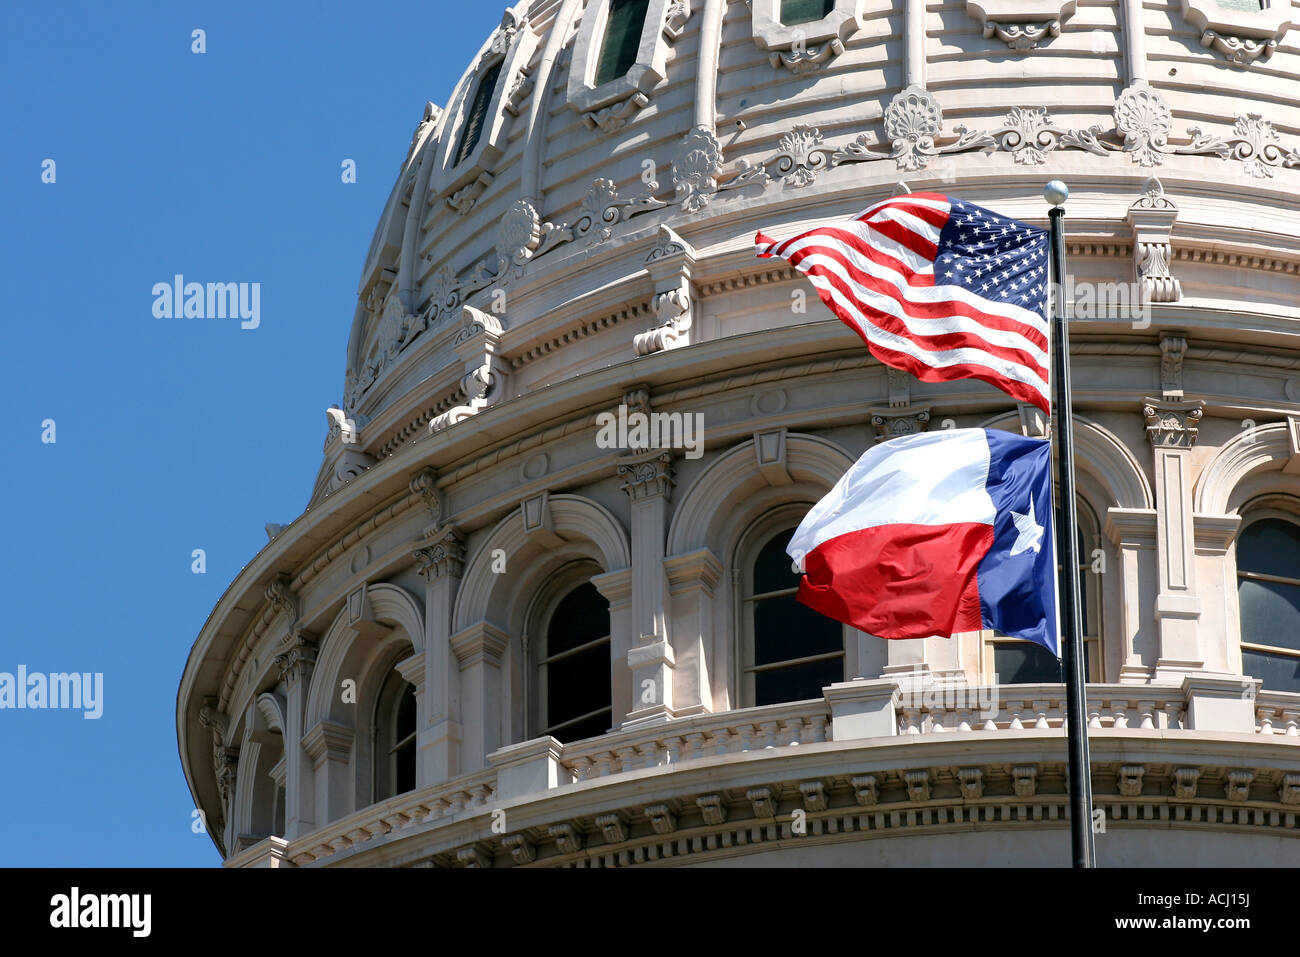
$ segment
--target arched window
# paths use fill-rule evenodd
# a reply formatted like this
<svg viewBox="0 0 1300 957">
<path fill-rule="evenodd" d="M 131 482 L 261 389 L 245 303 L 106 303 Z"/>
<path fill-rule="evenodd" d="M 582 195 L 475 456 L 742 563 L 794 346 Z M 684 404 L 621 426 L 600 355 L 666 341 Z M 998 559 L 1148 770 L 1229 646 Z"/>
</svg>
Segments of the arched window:
<svg viewBox="0 0 1300 957">
<path fill-rule="evenodd" d="M 829 16 L 835 8 L 835 0 L 780 0 L 780 20 L 783 25 L 790 26 L 819 21 Z"/>
<path fill-rule="evenodd" d="M 1104 560 L 1098 521 L 1089 505 L 1080 498 L 1077 503 L 1078 583 L 1086 661 L 1085 675 L 1088 682 L 1103 681 L 1101 627 L 1100 580 L 1098 573 Z M 1032 642 L 995 636 L 986 641 L 985 675 L 1003 684 L 1032 683 L 1058 683 L 1064 680 L 1060 661 L 1045 648 Z"/>
<path fill-rule="evenodd" d="M 1294 516 L 1270 509 L 1260 511 L 1248 518 L 1237 538 L 1236 555 L 1243 673 L 1263 680 L 1264 689 L 1300 692 L 1300 524 Z"/>
<path fill-rule="evenodd" d="M 395 668 L 386 676 L 377 699 L 373 726 L 375 730 L 374 775 L 375 800 L 379 801 L 414 789 L 416 784 L 416 704 L 415 689 Z"/>
<path fill-rule="evenodd" d="M 608 18 L 596 69 L 595 82 L 596 87 L 618 78 L 625 76 L 636 62 L 649 5 L 649 0 L 609 0 Z"/>
<path fill-rule="evenodd" d="M 488 69 L 479 80 L 471 109 L 465 120 L 453 166 L 458 166 L 473 153 L 487 122 L 487 116 L 504 62 L 500 59 Z"/>
<path fill-rule="evenodd" d="M 540 638 L 533 649 L 535 702 L 532 719 L 537 735 L 549 734 L 566 743 L 603 734 L 612 726 L 611 649 L 609 603 L 588 579 L 574 586 L 571 572 L 560 577 L 561 584 L 542 603 Z"/>
<path fill-rule="evenodd" d="M 741 666 L 743 706 L 756 706 L 821 697 L 823 687 L 844 680 L 844 656 L 843 625 L 796 601 L 800 577 L 785 550 L 797 526 L 781 522 L 774 533 L 769 522 L 758 525 L 748 537 L 755 547 L 741 551 L 744 578 L 741 598 L 744 633 Z"/>
</svg>

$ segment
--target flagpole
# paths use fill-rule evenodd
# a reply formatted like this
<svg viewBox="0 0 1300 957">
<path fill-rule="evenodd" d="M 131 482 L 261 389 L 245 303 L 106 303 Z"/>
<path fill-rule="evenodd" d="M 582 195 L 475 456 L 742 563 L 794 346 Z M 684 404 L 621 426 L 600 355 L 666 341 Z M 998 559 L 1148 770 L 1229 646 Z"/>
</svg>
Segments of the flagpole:
<svg viewBox="0 0 1300 957">
<path fill-rule="evenodd" d="M 1064 235 L 1064 204 L 1070 192 L 1064 183 L 1055 179 L 1044 187 L 1044 197 L 1049 204 L 1050 240 L 1053 293 L 1049 300 L 1052 314 L 1054 402 L 1056 413 L 1055 439 L 1058 451 L 1060 518 L 1056 523 L 1057 553 L 1064 565 L 1058 582 L 1062 661 L 1067 693 L 1068 778 L 1070 783 L 1071 837 L 1074 868 L 1096 867 L 1092 827 L 1092 793 L 1086 715 L 1085 664 L 1078 585 L 1080 561 L 1077 537 L 1078 522 L 1076 501 L 1068 334 L 1064 300 L 1065 258 Z"/>
</svg>

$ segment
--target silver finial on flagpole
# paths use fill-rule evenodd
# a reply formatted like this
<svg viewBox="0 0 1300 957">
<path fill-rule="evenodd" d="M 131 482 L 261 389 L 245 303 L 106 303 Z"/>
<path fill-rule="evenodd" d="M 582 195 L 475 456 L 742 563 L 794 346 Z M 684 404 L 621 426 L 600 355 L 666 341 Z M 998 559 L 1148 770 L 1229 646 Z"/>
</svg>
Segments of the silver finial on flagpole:
<svg viewBox="0 0 1300 957">
<path fill-rule="evenodd" d="M 1043 192 L 1044 198 L 1050 204 L 1054 206 L 1060 206 L 1064 204 L 1069 196 L 1069 189 L 1065 183 L 1059 180 L 1052 180 L 1045 185 Z"/>
</svg>

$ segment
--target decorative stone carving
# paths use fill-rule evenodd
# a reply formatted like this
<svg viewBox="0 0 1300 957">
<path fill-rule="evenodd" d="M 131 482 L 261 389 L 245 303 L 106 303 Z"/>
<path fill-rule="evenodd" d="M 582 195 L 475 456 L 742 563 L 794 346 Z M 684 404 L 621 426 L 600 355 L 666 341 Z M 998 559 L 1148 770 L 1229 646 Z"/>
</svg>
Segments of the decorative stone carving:
<svg viewBox="0 0 1300 957">
<path fill-rule="evenodd" d="M 306 677 L 314 666 L 317 655 L 317 642 L 301 629 L 293 629 L 281 645 L 281 651 L 273 657 L 274 663 L 284 681 L 291 684 Z"/>
<path fill-rule="evenodd" d="M 820 780 L 800 782 L 799 789 L 803 799 L 805 809 L 810 812 L 819 812 L 828 809 L 828 799 L 824 782 Z"/>
<path fill-rule="evenodd" d="M 442 115 L 441 109 L 429 100 L 425 105 L 422 118 L 414 132 L 403 165 L 409 165 L 417 147 L 430 129 L 436 126 Z"/>
<path fill-rule="evenodd" d="M 987 39 L 996 37 L 1014 51 L 1034 50 L 1043 41 L 1060 35 L 1062 22 L 1075 12 L 1076 0 L 967 0 L 966 12 L 982 26 L 983 36 Z"/>
<path fill-rule="evenodd" d="M 1168 401 L 1147 398 L 1142 409 L 1148 437 L 1154 448 L 1191 448 L 1195 443 L 1198 431 L 1195 425 L 1202 417 L 1204 404 L 1203 400 L 1185 401 Z"/>
<path fill-rule="evenodd" d="M 1282 804 L 1293 807 L 1300 805 L 1300 774 L 1289 773 L 1284 775 L 1278 789 L 1279 800 Z"/>
<path fill-rule="evenodd" d="M 1036 792 L 1036 779 L 1038 770 L 1036 766 L 1017 766 L 1012 768 L 1012 779 L 1013 791 L 1017 797 L 1033 797 Z"/>
<path fill-rule="evenodd" d="M 751 31 L 757 45 L 768 52 L 772 68 L 786 67 L 796 74 L 810 73 L 844 51 L 846 40 L 862 26 L 857 0 L 835 0 L 828 14 L 818 20 L 789 26 L 781 21 L 780 0 L 747 0 L 751 10 Z"/>
<path fill-rule="evenodd" d="M 1197 793 L 1197 784 L 1201 772 L 1199 768 L 1192 767 L 1176 768 L 1173 784 L 1174 797 L 1185 800 L 1195 799 Z"/>
<path fill-rule="evenodd" d="M 1226 141 L 1230 157 L 1243 163 L 1246 173 L 1255 178 L 1272 178 L 1276 167 L 1292 168 L 1300 165 L 1300 151 L 1294 149 L 1285 152 L 1280 144 L 1279 136 L 1270 121 L 1263 119 L 1260 114 L 1251 113 L 1244 116 L 1238 116 L 1234 125 L 1233 136 Z"/>
<path fill-rule="evenodd" d="M 856 803 L 860 806 L 875 806 L 879 800 L 879 780 L 875 774 L 852 776 L 850 783 L 854 790 Z"/>
<path fill-rule="evenodd" d="M 644 812 L 656 834 L 664 835 L 673 833 L 677 827 L 677 819 L 667 804 L 658 804 L 645 807 Z"/>
<path fill-rule="evenodd" d="M 582 204 L 582 214 L 573 224 L 574 237 L 586 237 L 589 245 L 605 242 L 611 237 L 613 226 L 626 221 L 639 214 L 663 208 L 669 204 L 655 198 L 653 194 L 659 188 L 656 182 L 649 183 L 646 190 L 628 199 L 620 199 L 618 189 L 612 181 L 605 179 L 597 179 L 585 195 Z"/>
<path fill-rule="evenodd" d="M 418 565 L 420 575 L 430 582 L 447 575 L 458 579 L 463 574 L 465 553 L 464 543 L 457 527 L 449 525 L 436 535 L 423 542 L 413 552 L 413 557 Z"/>
<path fill-rule="evenodd" d="M 511 89 L 504 102 L 504 109 L 513 116 L 518 117 L 522 109 L 523 104 L 534 89 L 535 83 L 527 66 L 521 66 L 514 79 Z"/>
<path fill-rule="evenodd" d="M 962 768 L 957 770 L 957 777 L 963 799 L 972 800 L 981 798 L 984 792 L 983 771 L 979 768 Z"/>
<path fill-rule="evenodd" d="M 1248 800 L 1250 787 L 1254 777 L 1254 771 L 1247 769 L 1231 770 L 1225 781 L 1225 795 L 1227 799 L 1235 803 L 1243 803 Z"/>
<path fill-rule="evenodd" d="M 571 823 L 566 822 L 552 825 L 547 829 L 550 837 L 555 840 L 560 853 L 565 854 L 577 853 L 582 849 L 583 843 L 581 831 Z"/>
<path fill-rule="evenodd" d="M 672 455 L 667 452 L 660 452 L 649 457 L 617 465 L 618 474 L 626 477 L 625 483 L 621 486 L 634 502 L 657 496 L 662 496 L 667 499 L 675 482 L 673 478 Z"/>
<path fill-rule="evenodd" d="M 491 866 L 491 859 L 481 848 L 475 845 L 457 849 L 457 862 L 459 866 L 470 868 L 486 868 Z"/>
<path fill-rule="evenodd" d="M 519 833 L 503 836 L 502 844 L 517 865 L 523 865 L 533 863 L 536 858 L 536 852 L 535 845 L 530 842 L 524 834 Z"/>
<path fill-rule="evenodd" d="M 1171 275 L 1172 248 L 1170 238 L 1178 213 L 1177 206 L 1164 193 L 1163 187 L 1158 178 L 1151 176 L 1144 182 L 1142 195 L 1129 207 L 1127 221 L 1133 232 L 1133 257 L 1135 277 L 1140 286 L 1144 302 L 1177 302 L 1181 297 L 1180 281 Z"/>
<path fill-rule="evenodd" d="M 301 612 L 299 598 L 296 592 L 292 589 L 290 575 L 281 572 L 271 579 L 266 586 L 264 593 L 267 600 L 276 611 L 285 615 L 291 628 L 298 622 Z"/>
<path fill-rule="evenodd" d="M 754 816 L 760 818 L 772 818 L 776 816 L 777 810 L 777 795 L 772 788 L 764 786 L 750 789 L 746 791 L 746 799 L 751 802 Z"/>
<path fill-rule="evenodd" d="M 1167 334 L 1162 336 L 1160 341 L 1161 357 L 1161 381 L 1162 397 L 1167 400 L 1181 400 L 1183 396 L 1182 369 L 1184 356 L 1187 349 L 1187 339 L 1181 336 Z"/>
<path fill-rule="evenodd" d="M 657 242 L 646 259 L 646 267 L 656 290 L 651 304 L 658 323 L 650 331 L 636 335 L 633 342 L 634 354 L 641 356 L 687 344 L 689 331 L 692 325 L 692 306 L 693 300 L 691 277 L 695 259 L 695 250 L 667 225 L 660 225 Z"/>
<path fill-rule="evenodd" d="M 435 417 L 429 422 L 429 434 L 436 433 L 473 415 L 502 398 L 508 392 L 511 369 L 498 353 L 498 340 L 504 329 L 503 322 L 495 315 L 465 305 L 462 310 L 463 324 L 453 341 L 453 347 L 464 363 L 465 373 L 461 378 L 459 396 L 467 401 Z"/>
<path fill-rule="evenodd" d="M 600 828 L 606 842 L 612 844 L 622 843 L 627 840 L 628 831 L 625 823 L 617 813 L 610 813 L 596 816 L 595 825 Z"/>
<path fill-rule="evenodd" d="M 467 215 L 474 207 L 478 199 L 494 181 L 494 177 L 488 171 L 483 171 L 471 183 L 452 194 L 446 201 L 448 207 L 462 216 Z"/>
<path fill-rule="evenodd" d="M 1142 781 L 1145 771 L 1144 765 L 1124 765 L 1119 768 L 1117 776 L 1117 787 L 1120 795 L 1127 797 L 1139 797 L 1142 792 Z"/>
<path fill-rule="evenodd" d="M 926 431 L 930 417 L 930 406 L 920 407 L 906 406 L 873 411 L 871 421 L 877 432 L 877 443 L 902 436 L 918 434 Z"/>
<path fill-rule="evenodd" d="M 437 473 L 433 468 L 427 467 L 414 474 L 409 483 L 409 488 L 412 494 L 420 496 L 429 512 L 431 522 L 430 529 L 435 529 L 441 524 L 444 508 L 444 497 L 437 483 Z"/>
<path fill-rule="evenodd" d="M 907 787 L 909 799 L 914 802 L 925 802 L 931 799 L 931 789 L 928 769 L 904 772 L 904 780 Z"/>
<path fill-rule="evenodd" d="M 676 200 L 683 212 L 690 213 L 698 212 L 707 206 L 718 190 L 717 176 L 722 172 L 722 150 L 721 143 L 711 129 L 705 126 L 695 126 L 682 140 L 673 159 L 672 166 Z"/>
<path fill-rule="evenodd" d="M 814 72 L 819 67 L 844 52 L 845 46 L 840 39 L 834 38 L 820 44 L 806 45 L 795 45 L 789 50 L 771 51 L 769 59 L 773 67 L 784 66 L 796 75 Z"/>
<path fill-rule="evenodd" d="M 1203 47 L 1212 48 L 1230 62 L 1238 66 L 1247 66 L 1256 60 L 1270 57 L 1291 24 L 1291 3 L 1287 0 L 1261 0 L 1258 11 L 1238 9 L 1209 0 L 1182 0 L 1181 6 L 1183 18 L 1201 33 L 1200 41 Z"/>
<path fill-rule="evenodd" d="M 717 793 L 699 796 L 696 802 L 701 811 L 705 824 L 713 826 L 724 824 L 726 818 L 726 808 Z"/>
</svg>

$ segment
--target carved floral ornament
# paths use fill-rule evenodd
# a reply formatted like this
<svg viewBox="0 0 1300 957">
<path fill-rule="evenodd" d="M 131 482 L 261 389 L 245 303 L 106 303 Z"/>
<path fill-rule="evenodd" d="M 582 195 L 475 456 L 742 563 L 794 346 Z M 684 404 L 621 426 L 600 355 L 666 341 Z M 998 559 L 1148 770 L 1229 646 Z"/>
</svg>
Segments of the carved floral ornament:
<svg viewBox="0 0 1300 957">
<path fill-rule="evenodd" d="M 996 127 L 974 130 L 961 123 L 945 133 L 942 108 L 934 94 L 915 84 L 894 95 L 881 117 L 885 143 L 865 132 L 838 148 L 828 145 L 819 127 L 797 123 L 780 138 L 773 153 L 756 164 L 740 158 L 729 173 L 725 169 L 722 144 L 712 128 L 696 125 L 680 142 L 672 160 L 673 199 L 657 199 L 658 183 L 649 181 L 636 195 L 624 198 L 611 180 L 596 179 L 584 198 L 573 223 L 547 221 L 529 199 L 518 199 L 503 215 L 497 229 L 495 252 L 462 275 L 445 264 L 435 273 L 430 297 L 420 316 L 385 316 L 387 341 L 377 355 L 348 376 L 345 408 L 353 410 L 384 369 L 425 329 L 445 323 L 480 289 L 521 278 L 531 263 L 559 247 L 582 238 L 589 246 L 610 240 L 616 226 L 642 214 L 676 205 L 685 213 L 700 213 L 722 193 L 752 187 L 764 190 L 777 180 L 783 188 L 798 189 L 812 185 L 823 172 L 850 164 L 892 159 L 899 170 L 913 172 L 927 168 L 934 157 L 973 151 L 1009 153 L 1017 165 L 1043 166 L 1049 152 L 1078 149 L 1101 157 L 1120 152 L 1145 169 L 1162 166 L 1167 155 L 1213 156 L 1240 163 L 1247 176 L 1271 179 L 1278 168 L 1300 168 L 1300 149 L 1284 147 L 1272 122 L 1253 112 L 1237 118 L 1229 136 L 1216 136 L 1193 126 L 1175 139 L 1172 112 L 1159 91 L 1141 82 L 1124 90 L 1114 104 L 1110 129 L 1098 123 L 1084 130 L 1057 126 L 1045 106 L 1013 107 Z M 1155 261 L 1165 249 L 1153 249 L 1146 273 L 1157 279 L 1167 275 L 1167 266 Z M 386 307 L 386 302 L 368 304 L 371 310 Z"/>
</svg>

